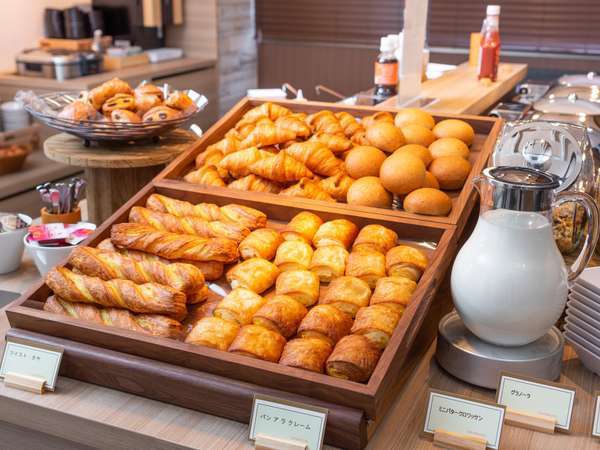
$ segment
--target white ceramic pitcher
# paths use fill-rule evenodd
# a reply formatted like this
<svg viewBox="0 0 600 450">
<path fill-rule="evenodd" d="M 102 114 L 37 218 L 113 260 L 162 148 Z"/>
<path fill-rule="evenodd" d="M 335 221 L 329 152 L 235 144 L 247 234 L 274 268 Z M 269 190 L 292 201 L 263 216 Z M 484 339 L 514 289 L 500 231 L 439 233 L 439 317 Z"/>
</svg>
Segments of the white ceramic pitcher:
<svg viewBox="0 0 600 450">
<path fill-rule="evenodd" d="M 474 231 L 457 255 L 451 274 L 451 291 L 456 309 L 467 328 L 481 339 L 497 345 L 516 346 L 528 344 L 543 336 L 559 318 L 564 308 L 568 293 L 568 282 L 574 279 L 589 262 L 598 237 L 598 209 L 591 197 L 585 194 L 568 192 L 554 195 L 560 181 L 555 175 L 523 167 L 496 167 L 487 169 L 475 181 L 481 200 L 480 215 Z M 576 202 L 584 207 L 587 217 L 587 231 L 583 247 L 573 266 L 567 268 L 553 238 L 552 208 L 566 202 Z"/>
</svg>

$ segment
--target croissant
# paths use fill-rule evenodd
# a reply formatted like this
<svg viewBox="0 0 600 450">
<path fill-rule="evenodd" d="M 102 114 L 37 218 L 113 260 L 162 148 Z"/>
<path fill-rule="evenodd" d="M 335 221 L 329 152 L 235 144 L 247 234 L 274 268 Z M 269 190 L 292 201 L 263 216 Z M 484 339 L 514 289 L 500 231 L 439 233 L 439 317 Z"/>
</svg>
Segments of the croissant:
<svg viewBox="0 0 600 450">
<path fill-rule="evenodd" d="M 147 283 L 138 285 L 128 280 L 116 279 L 105 281 L 100 278 L 77 274 L 63 267 L 56 267 L 46 274 L 45 281 L 48 287 L 59 297 L 70 302 L 95 303 L 103 306 L 128 309 L 133 312 L 168 315 L 176 319 L 183 319 L 187 313 L 185 294 L 170 287 L 154 283 Z"/>
<path fill-rule="evenodd" d="M 246 122 L 255 122 L 262 117 L 266 117 L 273 121 L 274 121 L 280 117 L 289 115 L 292 112 L 289 109 L 279 105 L 269 102 L 267 102 L 253 108 L 244 114 L 242 120 Z"/>
<path fill-rule="evenodd" d="M 254 146 L 249 148 L 232 153 L 226 156 L 219 162 L 218 167 L 227 171 L 233 178 L 238 178 L 250 175 L 249 166 L 255 162 L 262 159 L 268 158 L 273 156 L 271 152 L 260 150 Z"/>
<path fill-rule="evenodd" d="M 313 174 L 306 166 L 284 152 L 279 152 L 277 155 L 257 161 L 250 166 L 250 171 L 254 174 L 270 180 L 283 183 L 297 181 L 305 177 L 312 178 Z"/>
<path fill-rule="evenodd" d="M 229 188 L 241 190 L 246 191 L 263 192 L 272 193 L 279 193 L 281 189 L 279 185 L 269 180 L 265 179 L 253 174 L 249 175 L 239 179 L 232 182 L 228 185 Z"/>
<path fill-rule="evenodd" d="M 117 246 L 152 253 L 167 259 L 188 259 L 194 261 L 216 261 L 228 263 L 236 261 L 239 255 L 236 241 L 224 238 L 204 238 L 182 234 L 178 234 L 157 230 L 149 226 L 135 223 L 124 223 L 114 225 L 111 230 L 111 241 Z"/>
<path fill-rule="evenodd" d="M 293 144 L 285 149 L 285 152 L 304 164 L 313 172 L 325 176 L 331 176 L 341 171 L 342 161 L 336 158 L 332 152 L 327 147 L 320 143 L 315 141 L 307 141 Z"/>
<path fill-rule="evenodd" d="M 299 182 L 281 191 L 280 194 L 285 196 L 306 198 L 331 202 L 336 202 L 327 192 L 322 189 L 317 181 L 314 181 L 307 178 L 302 178 Z"/>
<path fill-rule="evenodd" d="M 263 123 L 256 126 L 241 143 L 241 148 L 247 148 L 255 146 L 259 147 L 279 144 L 293 139 L 296 137 L 295 133 L 289 130 L 280 128 L 271 123 Z"/>
<path fill-rule="evenodd" d="M 312 132 L 309 127 L 304 121 L 304 120 L 294 115 L 288 115 L 280 117 L 275 121 L 275 125 L 280 128 L 291 131 L 298 137 L 303 138 L 308 138 Z"/>
<path fill-rule="evenodd" d="M 344 110 L 335 114 L 343 130 L 346 137 L 348 138 L 352 138 L 352 136 L 359 132 L 365 131 L 364 126 L 358 122 L 354 116 Z"/>
<path fill-rule="evenodd" d="M 226 135 L 225 137 L 216 143 L 208 146 L 205 151 L 219 150 L 225 155 L 237 151 L 241 149 L 241 142 L 239 138 L 235 136 L 231 135 Z"/>
<path fill-rule="evenodd" d="M 344 134 L 344 131 L 339 121 L 331 111 L 323 110 L 316 113 L 310 115 L 306 118 L 306 122 L 310 125 L 315 132 L 319 132 L 318 131 L 329 134 Z"/>
<path fill-rule="evenodd" d="M 320 187 L 336 200 L 342 202 L 346 202 L 347 197 L 347 193 L 350 187 L 355 180 L 342 171 L 341 171 L 334 175 L 319 181 Z"/>
<path fill-rule="evenodd" d="M 342 135 L 329 134 L 322 132 L 316 132 L 310 139 L 310 140 L 319 142 L 327 147 L 335 154 L 343 153 L 347 151 L 352 147 L 352 143 L 349 139 Z"/>
<path fill-rule="evenodd" d="M 208 290 L 204 283 L 204 276 L 198 268 L 188 264 L 175 263 L 169 265 L 156 261 L 138 261 L 115 252 L 96 249 L 88 247 L 77 247 L 70 254 L 68 263 L 82 273 L 86 275 L 107 280 L 118 278 L 132 281 L 137 284 L 142 284 L 152 282 L 168 286 L 185 293 L 188 301 L 200 302 L 205 300 L 208 294 Z"/>
<path fill-rule="evenodd" d="M 223 159 L 225 155 L 221 150 L 217 149 L 209 149 L 211 150 L 206 150 L 198 155 L 195 160 L 195 167 L 198 169 L 206 165 L 212 165 L 216 167 L 220 177 L 225 180 L 228 176 L 228 172 L 226 170 L 218 168 L 218 163 Z"/>
<path fill-rule="evenodd" d="M 206 165 L 190 172 L 183 177 L 185 181 L 195 184 L 214 186 L 225 187 L 226 185 L 220 175 L 216 166 L 212 165 Z"/>
<path fill-rule="evenodd" d="M 386 111 L 381 111 L 371 115 L 363 117 L 361 121 L 362 124 L 365 129 L 368 128 L 377 122 L 383 121 L 388 122 L 394 124 L 394 118 L 392 114 Z"/>
<path fill-rule="evenodd" d="M 45 303 L 43 309 L 49 312 L 96 323 L 148 334 L 160 337 L 179 339 L 183 333 L 183 328 L 181 323 L 171 318 L 162 315 L 140 314 L 133 314 L 129 311 L 123 309 L 111 308 L 100 308 L 91 304 L 69 302 L 55 296 L 50 296 Z"/>
</svg>

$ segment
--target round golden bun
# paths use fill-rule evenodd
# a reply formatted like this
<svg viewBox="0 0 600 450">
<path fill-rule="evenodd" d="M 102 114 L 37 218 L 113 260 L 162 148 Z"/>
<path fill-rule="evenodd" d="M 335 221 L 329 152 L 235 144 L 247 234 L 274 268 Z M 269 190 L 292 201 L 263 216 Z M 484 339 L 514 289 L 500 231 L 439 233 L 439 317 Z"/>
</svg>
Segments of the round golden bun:
<svg viewBox="0 0 600 450">
<path fill-rule="evenodd" d="M 434 135 L 439 139 L 441 138 L 454 137 L 464 142 L 470 146 L 473 141 L 475 133 L 471 125 L 461 120 L 455 119 L 446 119 L 436 124 L 433 130 Z"/>
<path fill-rule="evenodd" d="M 382 185 L 389 191 L 398 195 L 406 194 L 423 186 L 425 182 L 425 175 L 426 169 L 424 164 L 420 158 L 408 152 L 396 152 L 387 158 L 382 165 L 379 174 Z"/>
<path fill-rule="evenodd" d="M 433 159 L 446 156 L 457 156 L 462 157 L 468 160 L 470 153 L 469 147 L 461 140 L 454 137 L 440 138 L 434 142 L 429 146 L 429 150 Z"/>
<path fill-rule="evenodd" d="M 403 207 L 405 211 L 412 213 L 437 216 L 445 216 L 452 210 L 452 202 L 449 196 L 445 193 L 437 189 L 429 188 L 420 188 L 407 195 L 403 202 Z"/>
<path fill-rule="evenodd" d="M 435 121 L 433 117 L 428 113 L 419 109 L 415 108 L 404 108 L 397 113 L 395 117 L 394 122 L 397 127 L 402 128 L 409 124 L 418 124 L 423 126 L 431 130 L 435 125 Z"/>
<path fill-rule="evenodd" d="M 445 156 L 434 160 L 429 167 L 429 170 L 438 181 L 441 189 L 450 190 L 454 190 L 462 188 L 471 170 L 471 164 L 463 158 L 458 156 Z"/>
<path fill-rule="evenodd" d="M 379 121 L 368 127 L 366 133 L 366 137 L 371 145 L 389 153 L 394 151 L 406 143 L 401 130 L 392 123 L 385 121 Z"/>
<path fill-rule="evenodd" d="M 369 146 L 356 146 L 349 151 L 345 159 L 345 168 L 349 176 L 356 179 L 368 176 L 378 176 L 380 168 L 386 158 L 386 154 L 382 151 L 375 147 Z"/>
<path fill-rule="evenodd" d="M 438 180 L 435 177 L 431 172 L 427 171 L 426 171 L 424 187 L 429 188 L 439 189 L 440 187 Z"/>
<path fill-rule="evenodd" d="M 433 143 L 436 139 L 436 138 L 432 131 L 422 125 L 418 124 L 409 124 L 402 127 L 401 130 L 405 138 L 406 144 L 415 144 L 422 145 L 426 147 Z"/>
<path fill-rule="evenodd" d="M 374 176 L 368 176 L 356 180 L 350 187 L 347 193 L 347 203 L 350 204 L 377 207 L 387 208 L 391 207 L 392 200 L 392 196 L 383 186 L 379 178 Z"/>
<path fill-rule="evenodd" d="M 415 144 L 410 144 L 402 146 L 394 153 L 402 153 L 404 152 L 409 153 L 421 159 L 426 167 L 431 163 L 433 159 L 430 152 L 427 147 L 421 145 Z"/>
</svg>

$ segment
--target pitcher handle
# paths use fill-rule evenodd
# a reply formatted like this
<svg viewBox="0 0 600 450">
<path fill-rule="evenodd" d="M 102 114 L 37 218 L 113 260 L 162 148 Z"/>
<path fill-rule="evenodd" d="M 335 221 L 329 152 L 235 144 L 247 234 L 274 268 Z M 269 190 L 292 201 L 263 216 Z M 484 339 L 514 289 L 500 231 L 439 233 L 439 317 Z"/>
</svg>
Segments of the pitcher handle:
<svg viewBox="0 0 600 450">
<path fill-rule="evenodd" d="M 567 202 L 574 202 L 581 205 L 585 210 L 587 219 L 586 236 L 583 247 L 578 256 L 571 266 L 567 268 L 568 272 L 568 280 L 573 281 L 588 264 L 593 254 L 598 237 L 599 227 L 599 213 L 598 208 L 592 197 L 584 193 L 570 192 L 563 192 L 557 196 L 557 200 L 552 207 L 558 207 Z"/>
</svg>

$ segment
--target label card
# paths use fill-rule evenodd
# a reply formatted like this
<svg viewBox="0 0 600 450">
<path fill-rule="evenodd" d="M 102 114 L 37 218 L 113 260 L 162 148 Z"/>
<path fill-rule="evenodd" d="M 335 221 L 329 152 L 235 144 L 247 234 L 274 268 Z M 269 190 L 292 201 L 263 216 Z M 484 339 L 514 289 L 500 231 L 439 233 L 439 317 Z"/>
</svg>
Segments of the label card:
<svg viewBox="0 0 600 450">
<path fill-rule="evenodd" d="M 593 421 L 592 428 L 592 435 L 596 437 L 600 437 L 600 391 L 596 391 L 594 394 L 595 401 L 595 405 Z"/>
<path fill-rule="evenodd" d="M 499 448 L 504 419 L 505 410 L 503 406 L 483 401 L 474 401 L 462 396 L 431 390 L 429 399 L 424 428 L 425 433 L 434 434 L 436 430 L 443 430 L 464 435 L 474 436 L 485 439 L 488 448 L 495 450 Z"/>
<path fill-rule="evenodd" d="M 532 414 L 549 416 L 556 419 L 555 427 L 564 430 L 570 430 L 572 412 L 575 398 L 575 389 L 564 385 L 529 377 L 511 374 L 501 374 L 497 395 L 497 402 L 512 410 Z"/>
<path fill-rule="evenodd" d="M 276 438 L 288 439 L 307 443 L 307 450 L 318 450 L 322 448 L 328 412 L 326 409 L 258 394 L 254 398 L 253 408 L 250 423 L 249 439 L 254 440 L 260 434 Z"/>
<path fill-rule="evenodd" d="M 63 348 L 43 344 L 35 343 L 19 338 L 9 338 L 6 343 L 0 367 L 0 378 L 4 378 L 7 373 L 13 373 L 33 377 L 45 379 L 45 389 L 52 391 L 54 390 L 58 374 L 63 353 Z"/>
</svg>

